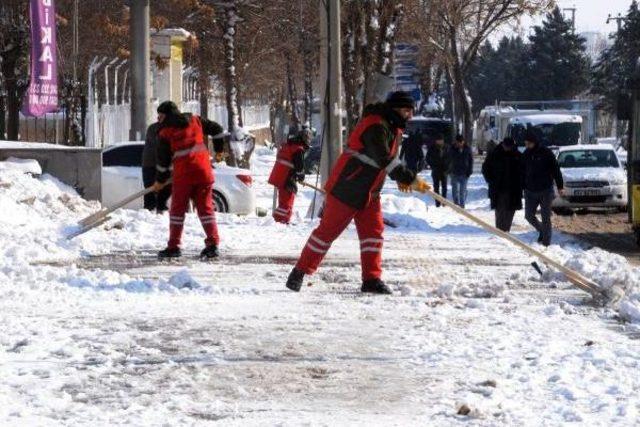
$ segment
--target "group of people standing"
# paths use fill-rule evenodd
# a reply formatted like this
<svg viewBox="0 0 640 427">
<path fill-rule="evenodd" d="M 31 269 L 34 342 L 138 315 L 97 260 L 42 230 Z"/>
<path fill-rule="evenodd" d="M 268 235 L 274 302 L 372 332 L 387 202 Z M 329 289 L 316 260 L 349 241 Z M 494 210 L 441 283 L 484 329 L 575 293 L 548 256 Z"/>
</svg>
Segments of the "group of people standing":
<svg viewBox="0 0 640 427">
<path fill-rule="evenodd" d="M 427 150 L 426 162 L 432 172 L 432 177 L 435 191 L 439 194 L 446 198 L 448 191 L 448 178 L 451 180 L 452 195 L 454 203 L 464 208 L 466 204 L 468 179 L 473 174 L 473 155 L 471 149 L 466 143 L 462 135 L 457 135 L 452 146 L 445 145 L 444 136 L 440 134 L 435 137 L 435 143 Z M 439 207 L 440 203 L 436 201 L 436 206 Z"/>
<path fill-rule="evenodd" d="M 539 232 L 538 242 L 548 247 L 551 243 L 552 231 L 551 217 L 552 209 L 552 203 L 555 197 L 554 182 L 561 196 L 564 192 L 564 186 L 562 174 L 554 153 L 548 148 L 540 145 L 537 136 L 531 132 L 525 136 L 526 150 L 522 154 L 517 148 L 515 142 L 512 138 L 506 138 L 494 149 L 488 154 L 482 167 L 482 173 L 489 186 L 489 196 L 491 203 L 491 208 L 495 210 L 495 219 L 496 227 L 505 232 L 510 232 L 515 212 L 523 208 L 522 200 L 524 196 L 525 219 Z M 541 221 L 535 215 L 540 207 Z"/>
</svg>

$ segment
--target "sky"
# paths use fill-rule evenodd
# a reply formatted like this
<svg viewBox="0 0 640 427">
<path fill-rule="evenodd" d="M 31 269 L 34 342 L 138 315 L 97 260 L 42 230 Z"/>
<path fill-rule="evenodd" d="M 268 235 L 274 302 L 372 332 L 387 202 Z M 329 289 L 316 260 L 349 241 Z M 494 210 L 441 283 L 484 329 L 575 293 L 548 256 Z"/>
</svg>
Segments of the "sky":
<svg viewBox="0 0 640 427">
<path fill-rule="evenodd" d="M 608 33 L 616 31 L 616 24 L 614 20 L 610 24 L 606 24 L 607 16 L 610 14 L 615 17 L 620 13 L 624 16 L 633 0 L 557 0 L 559 8 L 571 8 L 575 6 L 576 10 L 576 28 L 578 32 L 591 31 L 595 31 Z M 542 17 L 523 19 L 522 24 L 525 29 L 525 35 L 529 32 L 526 28 L 541 22 Z M 567 17 L 571 16 L 571 11 L 564 11 Z"/>
</svg>

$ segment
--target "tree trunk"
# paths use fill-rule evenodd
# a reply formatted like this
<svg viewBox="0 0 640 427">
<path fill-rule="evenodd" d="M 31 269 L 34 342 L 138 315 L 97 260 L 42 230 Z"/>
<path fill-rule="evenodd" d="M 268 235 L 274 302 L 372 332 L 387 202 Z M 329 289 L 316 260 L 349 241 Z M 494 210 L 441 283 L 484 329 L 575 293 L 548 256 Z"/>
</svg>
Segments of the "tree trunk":
<svg viewBox="0 0 640 427">
<path fill-rule="evenodd" d="M 451 32 L 450 42 L 451 44 L 451 77 L 453 84 L 453 98 L 455 106 L 456 118 L 458 122 L 456 123 L 457 131 L 462 134 L 467 142 L 471 144 L 473 129 L 473 116 L 471 103 L 468 94 L 464 77 L 465 73 L 460 62 L 458 49 L 457 36 L 455 32 Z"/>
<path fill-rule="evenodd" d="M 17 83 L 15 76 L 7 75 L 5 72 L 5 81 L 7 93 L 7 139 L 13 141 L 19 140 L 19 121 L 20 115 L 19 115 L 22 104 L 22 95 L 25 90 L 20 90 L 19 86 Z"/>
<path fill-rule="evenodd" d="M 208 97 L 209 92 L 208 77 L 201 70 L 198 85 L 200 108 L 200 116 L 208 120 L 209 112 L 208 105 L 209 99 L 209 95 Z"/>
<path fill-rule="evenodd" d="M 223 27 L 224 75 L 225 97 L 228 115 L 228 129 L 233 135 L 238 127 L 238 92 L 235 61 L 235 49 L 237 13 L 235 3 L 224 6 L 222 23 Z"/>
<path fill-rule="evenodd" d="M 0 91 L 0 139 L 5 139 L 6 127 L 5 115 L 6 113 L 6 99 L 4 95 L 3 96 L 2 91 Z"/>
<path fill-rule="evenodd" d="M 287 83 L 287 90 L 290 112 L 291 120 L 292 124 L 299 124 L 300 120 L 297 109 L 297 99 L 295 83 L 292 70 L 291 63 L 291 57 L 290 53 L 285 53 L 285 63 Z"/>
</svg>

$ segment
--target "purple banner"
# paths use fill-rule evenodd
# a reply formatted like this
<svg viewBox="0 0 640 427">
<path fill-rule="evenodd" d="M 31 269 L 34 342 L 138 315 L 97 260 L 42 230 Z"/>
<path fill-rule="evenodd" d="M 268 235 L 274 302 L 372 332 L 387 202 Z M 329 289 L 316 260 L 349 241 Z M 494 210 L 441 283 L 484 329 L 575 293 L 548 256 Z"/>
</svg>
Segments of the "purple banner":
<svg viewBox="0 0 640 427">
<path fill-rule="evenodd" d="M 58 110 L 58 90 L 57 67 L 56 32 L 55 9 L 54 0 L 30 0 L 31 44 L 30 82 L 23 105 L 23 114 L 29 116 L 41 116 L 46 113 Z"/>
</svg>

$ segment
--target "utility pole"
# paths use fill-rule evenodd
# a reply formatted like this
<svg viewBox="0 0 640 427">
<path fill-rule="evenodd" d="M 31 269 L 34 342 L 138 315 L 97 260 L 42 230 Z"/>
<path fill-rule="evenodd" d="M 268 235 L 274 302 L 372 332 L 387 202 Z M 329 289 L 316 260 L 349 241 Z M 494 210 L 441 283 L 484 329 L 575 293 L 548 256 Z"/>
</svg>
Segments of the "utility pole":
<svg viewBox="0 0 640 427">
<path fill-rule="evenodd" d="M 323 144 L 320 169 L 322 185 L 325 184 L 333 167 L 342 151 L 342 102 L 341 39 L 340 14 L 340 0 L 320 0 L 320 37 L 321 81 L 323 105 L 322 114 L 322 137 Z"/>
<path fill-rule="evenodd" d="M 608 24 L 613 20 L 615 20 L 617 23 L 617 29 L 618 33 L 620 31 L 622 26 L 622 22 L 624 22 L 626 21 L 626 17 L 624 17 L 619 13 L 617 17 L 612 17 L 611 13 L 610 15 L 609 13 L 608 17 L 606 21 L 606 24 Z"/>
<path fill-rule="evenodd" d="M 131 119 L 130 140 L 143 140 L 148 123 L 150 107 L 150 25 L 149 0 L 130 0 L 130 36 L 131 58 Z"/>
<path fill-rule="evenodd" d="M 566 11 L 570 11 L 572 15 L 572 20 L 571 18 L 572 24 L 572 28 L 575 33 L 575 20 L 577 7 L 576 9 L 575 4 L 573 7 L 569 8 L 564 8 L 562 9 L 563 13 Z"/>
</svg>

